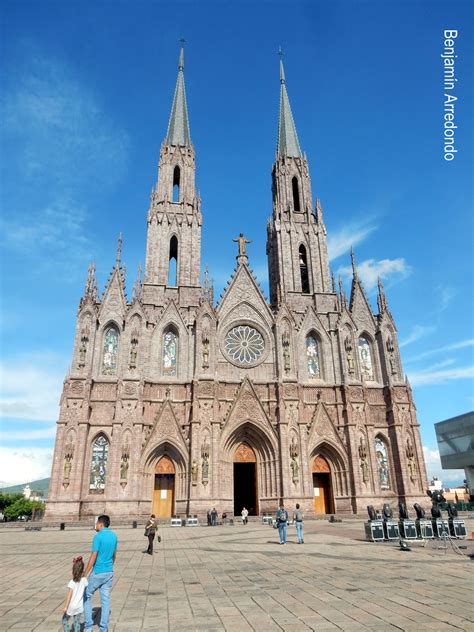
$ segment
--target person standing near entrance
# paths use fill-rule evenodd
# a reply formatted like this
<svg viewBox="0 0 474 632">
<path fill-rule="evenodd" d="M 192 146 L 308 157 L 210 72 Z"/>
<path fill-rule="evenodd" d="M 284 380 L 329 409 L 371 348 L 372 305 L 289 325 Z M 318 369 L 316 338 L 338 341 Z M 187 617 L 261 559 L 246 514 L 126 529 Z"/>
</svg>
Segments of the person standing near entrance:
<svg viewBox="0 0 474 632">
<path fill-rule="evenodd" d="M 296 504 L 296 508 L 293 517 L 294 523 L 295 521 L 298 543 L 299 544 L 304 543 L 303 534 L 303 513 L 300 508 L 300 504 Z"/>
<path fill-rule="evenodd" d="M 248 511 L 244 506 L 241 512 L 241 514 L 243 523 L 245 526 L 248 522 L 248 516 L 249 512 Z"/>
<path fill-rule="evenodd" d="M 217 517 L 218 515 L 216 510 L 215 507 L 213 507 L 211 513 L 211 524 L 212 526 L 216 526 L 217 524 Z"/>
<path fill-rule="evenodd" d="M 283 502 L 276 514 L 277 526 L 278 524 L 279 533 L 280 545 L 286 545 L 287 524 L 288 518 L 288 513 L 284 507 Z"/>
<path fill-rule="evenodd" d="M 148 539 L 149 543 L 148 548 L 146 552 L 150 555 L 153 555 L 153 544 L 155 537 L 157 528 L 155 516 L 156 515 L 152 514 L 151 515 L 145 527 L 145 534 L 147 534 Z"/>
<path fill-rule="evenodd" d="M 95 528 L 97 532 L 93 539 L 92 552 L 84 573 L 84 577 L 88 576 L 88 585 L 85 591 L 84 606 L 84 613 L 85 619 L 84 632 L 92 632 L 93 621 L 92 616 L 92 597 L 96 590 L 100 589 L 101 607 L 100 632 L 108 632 L 108 626 L 110 611 L 110 596 L 113 580 L 113 568 L 117 555 L 117 536 L 110 528 L 110 518 L 106 515 L 100 515 L 97 520 Z"/>
</svg>

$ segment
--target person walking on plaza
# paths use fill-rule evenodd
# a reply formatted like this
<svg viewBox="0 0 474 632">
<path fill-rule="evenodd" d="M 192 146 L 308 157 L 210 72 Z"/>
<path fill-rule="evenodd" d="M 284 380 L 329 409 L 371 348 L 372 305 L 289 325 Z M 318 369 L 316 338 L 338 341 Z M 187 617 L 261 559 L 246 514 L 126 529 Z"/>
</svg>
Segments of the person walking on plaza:
<svg viewBox="0 0 474 632">
<path fill-rule="evenodd" d="M 304 543 L 303 534 L 303 513 L 300 508 L 300 504 L 296 504 L 296 508 L 293 517 L 294 523 L 295 521 L 298 543 L 299 544 Z"/>
<path fill-rule="evenodd" d="M 100 590 L 101 608 L 100 632 L 108 632 L 108 627 L 110 611 L 110 596 L 113 580 L 113 568 L 117 555 L 117 536 L 110 528 L 110 518 L 106 515 L 100 515 L 97 520 L 95 528 L 97 532 L 93 539 L 92 552 L 84 573 L 84 577 L 88 577 L 88 585 L 85 591 L 84 608 L 85 619 L 84 632 L 92 632 L 93 621 L 92 616 L 92 597 L 96 590 Z"/>
<path fill-rule="evenodd" d="M 215 508 L 214 506 L 211 512 L 211 524 L 212 526 L 216 526 L 217 524 L 217 518 L 218 514 Z"/>
<path fill-rule="evenodd" d="M 83 600 L 84 592 L 88 584 L 88 580 L 83 576 L 84 568 L 83 556 L 79 556 L 73 559 L 72 574 L 72 578 L 68 585 L 68 592 L 65 600 L 62 620 L 64 632 L 70 632 L 69 617 L 73 617 L 74 632 L 80 632 L 81 626 L 80 619 L 84 609 Z"/>
<path fill-rule="evenodd" d="M 249 512 L 248 511 L 244 506 L 241 512 L 241 514 L 243 523 L 245 526 L 248 522 L 248 516 Z"/>
<path fill-rule="evenodd" d="M 155 538 L 157 527 L 155 516 L 156 515 L 152 514 L 151 515 L 145 527 L 145 534 L 148 539 L 149 544 L 146 552 L 151 555 L 153 555 L 153 543 Z"/>
<path fill-rule="evenodd" d="M 288 518 L 288 513 L 284 507 L 283 502 L 276 514 L 277 526 L 278 524 L 279 533 L 280 545 L 286 545 L 287 524 Z"/>
</svg>

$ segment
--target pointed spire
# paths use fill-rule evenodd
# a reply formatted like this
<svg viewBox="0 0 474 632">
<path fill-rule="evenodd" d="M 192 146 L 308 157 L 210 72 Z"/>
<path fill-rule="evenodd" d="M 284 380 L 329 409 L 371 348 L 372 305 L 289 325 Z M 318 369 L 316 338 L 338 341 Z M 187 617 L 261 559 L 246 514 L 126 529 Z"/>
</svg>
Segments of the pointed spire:
<svg viewBox="0 0 474 632">
<path fill-rule="evenodd" d="M 205 301 L 206 299 L 211 305 L 214 299 L 213 288 L 213 284 L 209 277 L 208 265 L 206 263 L 205 270 L 204 281 L 202 289 L 202 295 Z"/>
<path fill-rule="evenodd" d="M 378 279 L 378 290 L 377 303 L 379 311 L 379 314 L 383 314 L 384 312 L 388 311 L 388 306 L 381 278 L 379 276 Z"/>
<path fill-rule="evenodd" d="M 351 246 L 351 259 L 353 274 L 354 281 L 358 281 L 358 275 L 354 249 Z"/>
<path fill-rule="evenodd" d="M 191 141 L 186 100 L 184 76 L 184 49 L 182 45 L 180 51 L 178 69 L 178 75 L 168 127 L 166 139 L 166 144 L 181 146 L 187 146 L 191 145 Z M 183 44 L 185 40 L 180 40 Z"/>
<path fill-rule="evenodd" d="M 132 291 L 132 300 L 141 300 L 142 296 L 142 286 L 141 277 L 142 269 L 141 262 L 138 267 L 137 273 L 137 277 L 134 284 Z"/>
<path fill-rule="evenodd" d="M 331 276 L 332 292 L 335 293 L 336 293 L 336 281 L 334 271 L 331 271 Z"/>
<path fill-rule="evenodd" d="M 91 298 L 93 302 L 96 302 L 98 297 L 98 289 L 97 282 L 95 277 L 95 273 L 96 267 L 95 262 L 91 262 L 89 266 L 84 295 L 84 299 Z"/>
<path fill-rule="evenodd" d="M 347 309 L 347 298 L 343 284 L 341 276 L 339 274 L 339 280 L 338 278 L 339 286 L 339 292 L 340 296 L 341 310 L 345 308 Z"/>
<path fill-rule="evenodd" d="M 282 58 L 283 54 L 280 47 L 279 53 L 280 57 L 280 82 L 281 86 L 280 93 L 280 101 L 279 122 L 277 144 L 277 157 L 303 157 L 299 143 L 295 125 L 286 88 L 286 83 L 283 62 Z"/>
</svg>

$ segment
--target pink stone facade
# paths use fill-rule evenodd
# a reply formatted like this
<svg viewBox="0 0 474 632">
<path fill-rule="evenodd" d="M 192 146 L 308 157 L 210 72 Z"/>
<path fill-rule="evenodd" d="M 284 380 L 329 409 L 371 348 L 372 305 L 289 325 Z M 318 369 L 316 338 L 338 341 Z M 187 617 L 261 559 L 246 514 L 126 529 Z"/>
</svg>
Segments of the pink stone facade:
<svg viewBox="0 0 474 632">
<path fill-rule="evenodd" d="M 193 144 L 173 145 L 167 137 L 161 148 L 158 179 L 149 204 L 145 276 L 136 280 L 131 301 L 127 299 L 120 253 L 103 294 L 99 297 L 92 267 L 79 307 L 71 370 L 64 381 L 46 517 L 52 519 L 85 519 L 103 512 L 117 518 L 147 517 L 157 505 L 157 465 L 164 455 L 173 462 L 171 514 L 204 514 L 211 507 L 233 516 L 235 491 L 240 484 L 234 458 L 242 443 L 252 448 L 257 460 L 252 471 L 256 514 L 275 511 L 281 501 L 291 507 L 298 501 L 308 516 L 320 509 L 315 494 L 326 493 L 324 512 L 340 514 L 364 513 L 368 504 L 426 503 L 427 478 L 415 406 L 401 363 L 396 330 L 381 283 L 375 314 L 358 279 L 355 261 L 350 301 L 331 278 L 321 204 L 313 202 L 307 157 L 278 155 L 273 168 L 273 213 L 266 226 L 270 285 L 270 304 L 266 300 L 252 272 L 244 244 L 221 300 L 216 305 L 207 275 L 201 284 L 201 202 L 195 188 L 195 158 Z M 322 489 L 315 484 L 314 462 L 321 455 L 329 466 Z M 172 363 L 166 355 L 166 335 L 172 333 Z M 375 447 L 378 438 L 386 448 L 385 465 Z M 172 258 L 176 261 L 175 279 L 170 281 Z M 247 357 L 246 335 L 253 336 Z M 232 336 L 242 336 L 242 342 L 232 342 Z"/>
</svg>

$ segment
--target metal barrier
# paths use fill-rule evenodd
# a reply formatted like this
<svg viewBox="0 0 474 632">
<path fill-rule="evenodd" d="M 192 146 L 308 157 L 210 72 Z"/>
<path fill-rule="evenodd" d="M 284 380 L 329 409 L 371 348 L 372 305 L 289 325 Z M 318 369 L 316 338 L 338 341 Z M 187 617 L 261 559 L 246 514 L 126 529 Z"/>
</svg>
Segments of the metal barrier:
<svg viewBox="0 0 474 632">
<path fill-rule="evenodd" d="M 182 525 L 182 520 L 180 517 L 176 516 L 172 516 L 171 518 L 170 525 L 172 527 L 181 527 Z"/>
<path fill-rule="evenodd" d="M 186 522 L 186 526 L 198 526 L 198 517 L 195 515 L 191 516 L 188 516 Z"/>
</svg>

